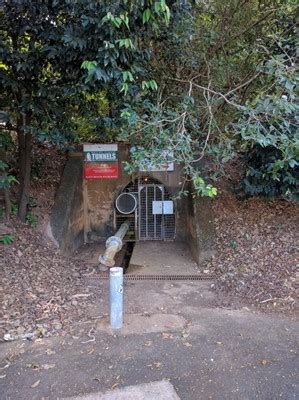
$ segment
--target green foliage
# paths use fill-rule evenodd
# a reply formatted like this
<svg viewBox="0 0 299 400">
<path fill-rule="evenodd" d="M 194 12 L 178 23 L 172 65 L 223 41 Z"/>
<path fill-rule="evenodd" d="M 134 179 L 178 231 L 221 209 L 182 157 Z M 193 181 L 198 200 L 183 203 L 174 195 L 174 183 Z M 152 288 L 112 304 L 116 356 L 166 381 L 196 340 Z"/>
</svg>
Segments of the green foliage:
<svg viewBox="0 0 299 400">
<path fill-rule="evenodd" d="M 109 102 L 107 98 L 107 94 L 104 90 L 98 92 L 85 92 L 81 93 L 81 98 L 76 106 L 74 104 L 72 115 L 73 113 L 72 120 L 74 127 L 74 141 L 78 143 L 89 141 L 92 142 L 98 140 L 100 135 L 102 141 L 111 140 L 113 137 L 114 133 L 106 124 L 110 109 Z"/>
<path fill-rule="evenodd" d="M 194 176 L 192 179 L 193 186 L 196 193 L 202 195 L 200 196 L 205 196 L 213 198 L 214 197 L 217 195 L 217 188 L 216 188 L 209 184 L 207 184 L 201 176 Z"/>
<path fill-rule="evenodd" d="M 66 146 L 69 142 L 122 140 L 131 143 L 135 150 L 132 154 L 132 162 L 125 167 L 131 173 L 143 162 L 162 164 L 169 160 L 183 164 L 187 178 L 197 194 L 214 197 L 218 190 L 210 183 L 211 177 L 219 178 L 224 171 L 223 165 L 241 152 L 247 161 L 247 175 L 244 181 L 247 192 L 254 194 L 281 194 L 294 198 L 295 192 L 298 157 L 297 120 L 298 108 L 295 103 L 295 76 L 293 48 L 295 2 L 291 0 L 247 1 L 240 4 L 239 0 L 185 1 L 128 1 L 100 2 L 96 0 L 67 0 L 39 3 L 26 0 L 13 0 L 2 4 L 0 34 L 0 107 L 5 113 L 6 123 L 17 127 L 22 120 L 21 133 L 29 132 L 48 145 Z"/>
<path fill-rule="evenodd" d="M 0 189 L 8 188 L 14 183 L 18 183 L 18 180 L 12 175 L 1 175 L 0 178 Z"/>
<path fill-rule="evenodd" d="M 298 108 L 295 104 L 294 90 L 296 85 L 294 51 L 294 19 L 295 5 L 293 1 L 260 3 L 253 0 L 246 2 L 239 8 L 237 0 L 215 1 L 178 4 L 172 9 L 173 15 L 170 26 L 163 30 L 161 44 L 153 43 L 154 56 L 150 59 L 151 79 L 157 83 L 158 94 L 148 92 L 149 84 L 142 83 L 146 99 L 141 93 L 138 97 L 128 100 L 121 113 L 123 127 L 118 138 L 132 143 L 137 150 L 132 156 L 132 163 L 125 166 L 130 173 L 140 165 L 141 160 L 151 159 L 153 163 L 163 163 L 163 151 L 173 154 L 172 161 L 182 163 L 188 179 L 192 181 L 195 193 L 206 196 L 215 196 L 218 190 L 208 182 L 211 178 L 218 179 L 224 174 L 224 165 L 238 154 L 245 155 L 248 164 L 245 190 L 254 194 L 268 193 L 293 197 L 297 183 L 298 141 L 296 133 Z M 258 162 L 252 166 L 253 155 L 273 145 L 277 151 L 271 153 L 272 159 L 265 163 Z M 143 16 L 144 21 L 151 17 L 148 11 Z"/>
<path fill-rule="evenodd" d="M 38 223 L 38 217 L 31 211 L 29 211 L 26 216 L 26 220 L 27 224 L 29 224 L 31 228 L 36 228 Z"/>
<path fill-rule="evenodd" d="M 83 128 L 83 136 L 96 136 L 111 139 L 111 129 L 104 133 L 107 113 L 101 113 L 95 118 L 95 106 L 87 96 L 94 91 L 94 104 L 104 92 L 111 112 L 116 115 L 125 95 L 140 90 L 143 76 L 147 76 L 145 65 L 150 56 L 149 46 L 152 40 L 156 40 L 160 25 L 169 22 L 170 12 L 165 0 L 158 1 L 145 4 L 143 0 L 132 2 L 123 1 L 105 2 L 78 0 L 71 1 L 65 0 L 41 4 L 27 0 L 13 0 L 1 4 L 0 46 L 0 84 L 2 89 L 0 93 L 0 107 L 12 116 L 12 125 L 17 124 L 26 115 L 30 116 L 30 123 L 21 129 L 29 131 L 40 140 L 49 144 L 64 146 L 71 141 L 78 140 L 77 134 L 72 134 L 76 128 Z M 143 14 L 146 9 L 150 9 L 151 17 L 143 22 Z M 156 89 L 157 85 L 149 79 L 150 89 Z"/>
<path fill-rule="evenodd" d="M 2 173 L 0 176 L 0 189 L 6 189 L 10 188 L 11 185 L 15 183 L 18 183 L 18 180 L 14 177 L 16 176 L 6 174 L 5 171 L 8 167 L 8 163 L 7 165 L 4 161 L 0 160 L 0 171 L 2 171 Z"/>
<path fill-rule="evenodd" d="M 10 234 L 5 234 L 0 237 L 0 243 L 4 244 L 5 245 L 9 245 L 13 243 L 14 241 L 14 236 Z"/>
<path fill-rule="evenodd" d="M 46 160 L 43 158 L 34 155 L 32 158 L 31 167 L 31 178 L 41 178 L 43 175 L 45 171 L 46 165 Z"/>
<path fill-rule="evenodd" d="M 299 136 L 298 123 L 299 107 L 296 97 L 296 89 L 299 80 L 295 65 L 296 46 L 292 35 L 279 45 L 279 53 L 266 62 L 262 69 L 269 84 L 270 88 L 263 93 L 259 93 L 252 101 L 247 104 L 241 118 L 235 126 L 241 137 L 241 149 L 246 151 L 244 158 L 246 165 L 246 175 L 243 181 L 245 192 L 251 195 L 276 196 L 282 195 L 291 199 L 299 199 L 298 187 L 299 181 Z"/>
<path fill-rule="evenodd" d="M 259 195 L 270 197 L 280 196 L 282 195 L 292 200 L 298 200 L 298 185 L 299 181 L 298 166 L 297 164 L 294 165 L 284 161 L 284 158 L 282 152 L 273 146 L 268 146 L 264 147 L 257 145 L 247 153 L 244 158 L 246 163 L 246 174 L 243 180 L 243 186 L 246 193 L 252 196 Z"/>
<path fill-rule="evenodd" d="M 18 212 L 18 204 L 14 202 L 12 202 L 11 205 L 11 213 L 13 216 L 17 216 Z"/>
<path fill-rule="evenodd" d="M 236 248 L 237 250 L 238 244 L 236 240 L 235 240 L 230 240 L 229 245 L 231 248 L 235 250 Z"/>
</svg>

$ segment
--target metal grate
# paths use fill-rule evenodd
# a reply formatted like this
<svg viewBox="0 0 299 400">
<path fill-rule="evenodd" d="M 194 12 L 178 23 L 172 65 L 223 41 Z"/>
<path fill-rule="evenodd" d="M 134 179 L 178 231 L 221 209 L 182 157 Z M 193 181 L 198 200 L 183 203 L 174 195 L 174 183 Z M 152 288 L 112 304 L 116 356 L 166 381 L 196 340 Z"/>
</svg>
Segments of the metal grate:
<svg viewBox="0 0 299 400">
<path fill-rule="evenodd" d="M 124 274 L 124 280 L 129 281 L 203 281 L 203 280 L 207 281 L 211 281 L 216 279 L 218 277 L 215 275 L 200 274 L 196 275 L 140 275 L 128 274 Z M 110 274 L 107 272 L 101 273 L 100 279 L 109 279 L 109 275 Z"/>
<path fill-rule="evenodd" d="M 134 212 L 124 215 L 116 208 L 114 211 L 114 228 L 118 229 L 125 220 L 132 219 L 129 232 L 125 235 L 124 241 L 147 240 L 173 240 L 175 236 L 175 214 L 153 214 L 153 201 L 163 201 L 171 199 L 164 185 L 152 178 L 144 176 L 143 175 L 129 184 L 122 192 L 122 194 L 129 193 L 135 196 L 138 202 L 138 207 Z"/>
<path fill-rule="evenodd" d="M 139 240 L 173 240 L 175 236 L 175 214 L 163 215 L 165 214 L 153 214 L 153 201 L 160 201 L 169 200 L 170 197 L 165 188 L 164 185 L 150 183 L 148 184 L 143 184 L 139 186 L 139 203 L 138 207 L 139 211 Z"/>
<path fill-rule="evenodd" d="M 163 185 L 148 184 L 139 186 L 139 240 L 163 240 L 164 237 L 163 232 L 163 216 L 159 215 L 153 214 L 153 206 L 152 208 L 153 201 L 164 201 L 164 189 Z"/>
</svg>

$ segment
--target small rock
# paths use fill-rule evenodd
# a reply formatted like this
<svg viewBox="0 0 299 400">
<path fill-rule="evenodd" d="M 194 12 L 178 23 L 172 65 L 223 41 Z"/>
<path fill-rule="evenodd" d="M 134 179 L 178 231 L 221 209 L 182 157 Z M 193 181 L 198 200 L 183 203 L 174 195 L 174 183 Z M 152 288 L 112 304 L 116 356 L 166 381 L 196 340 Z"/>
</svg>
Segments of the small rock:
<svg viewBox="0 0 299 400">
<path fill-rule="evenodd" d="M 45 336 L 46 332 L 47 334 L 47 329 L 46 327 L 42 325 L 38 325 L 36 331 L 37 336 L 41 337 Z"/>
<path fill-rule="evenodd" d="M 12 325 L 16 328 L 18 328 L 19 327 L 21 322 L 20 322 L 19 318 L 18 320 L 13 321 Z"/>
<path fill-rule="evenodd" d="M 19 326 L 16 331 L 19 336 L 23 335 L 25 331 L 25 328 L 21 326 Z"/>
<path fill-rule="evenodd" d="M 62 328 L 62 324 L 59 322 L 54 322 L 56 323 L 52 323 L 54 324 L 52 325 L 55 330 L 61 330 Z"/>
</svg>

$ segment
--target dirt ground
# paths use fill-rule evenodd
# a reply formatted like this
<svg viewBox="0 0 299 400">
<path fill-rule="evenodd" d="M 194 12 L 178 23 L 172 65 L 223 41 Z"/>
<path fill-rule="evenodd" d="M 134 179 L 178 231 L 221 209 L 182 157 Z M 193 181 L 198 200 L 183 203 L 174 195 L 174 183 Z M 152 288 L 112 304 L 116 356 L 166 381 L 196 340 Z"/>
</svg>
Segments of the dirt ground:
<svg viewBox="0 0 299 400">
<path fill-rule="evenodd" d="M 2 399 L 55 399 L 113 389 L 165 379 L 169 380 L 182 400 L 229 399 L 296 399 L 298 392 L 298 360 L 297 356 L 299 324 L 293 318 L 267 314 L 245 308 L 233 309 L 217 306 L 217 299 L 208 282 L 128 282 L 125 286 L 125 329 L 117 333 L 111 332 L 108 322 L 108 282 L 86 277 L 85 283 L 88 288 L 95 287 L 98 294 L 96 302 L 86 309 L 87 315 L 85 321 L 74 323 L 70 333 L 32 341 L 26 340 L 0 344 L 0 390 Z"/>
</svg>

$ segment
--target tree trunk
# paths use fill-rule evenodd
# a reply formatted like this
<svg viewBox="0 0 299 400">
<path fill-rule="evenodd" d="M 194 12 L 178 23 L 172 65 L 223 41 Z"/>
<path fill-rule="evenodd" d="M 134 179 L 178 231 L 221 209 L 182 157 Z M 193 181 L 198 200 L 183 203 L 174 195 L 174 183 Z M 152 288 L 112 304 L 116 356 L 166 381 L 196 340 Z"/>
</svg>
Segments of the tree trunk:
<svg viewBox="0 0 299 400">
<path fill-rule="evenodd" d="M 10 191 L 8 186 L 7 188 L 5 183 L 7 178 L 7 172 L 4 170 L 1 175 L 0 178 L 4 180 L 4 185 L 3 192 L 4 196 L 5 212 L 5 221 L 8 222 L 9 222 L 11 213 L 11 208 Z M 0 160 L 4 161 L 6 163 L 7 160 L 6 151 L 4 148 L 0 148 Z"/>
<path fill-rule="evenodd" d="M 7 224 L 10 220 L 11 210 L 11 202 L 9 192 L 9 188 L 4 188 L 4 192 L 5 206 L 5 217 Z"/>
<path fill-rule="evenodd" d="M 25 118 L 24 122 L 22 127 L 19 126 L 18 132 L 19 152 L 19 182 L 18 207 L 18 217 L 21 221 L 25 222 L 29 197 L 30 185 L 31 163 L 31 144 L 32 136 L 30 132 L 24 130 L 24 125 L 29 124 L 29 118 Z"/>
<path fill-rule="evenodd" d="M 18 158 L 19 168 L 19 187 L 17 201 L 18 205 L 19 205 L 21 197 L 22 187 L 24 183 L 25 161 L 25 134 L 24 132 L 25 118 L 19 118 L 17 121 L 17 126 L 18 148 L 18 152 L 19 160 Z"/>
</svg>

